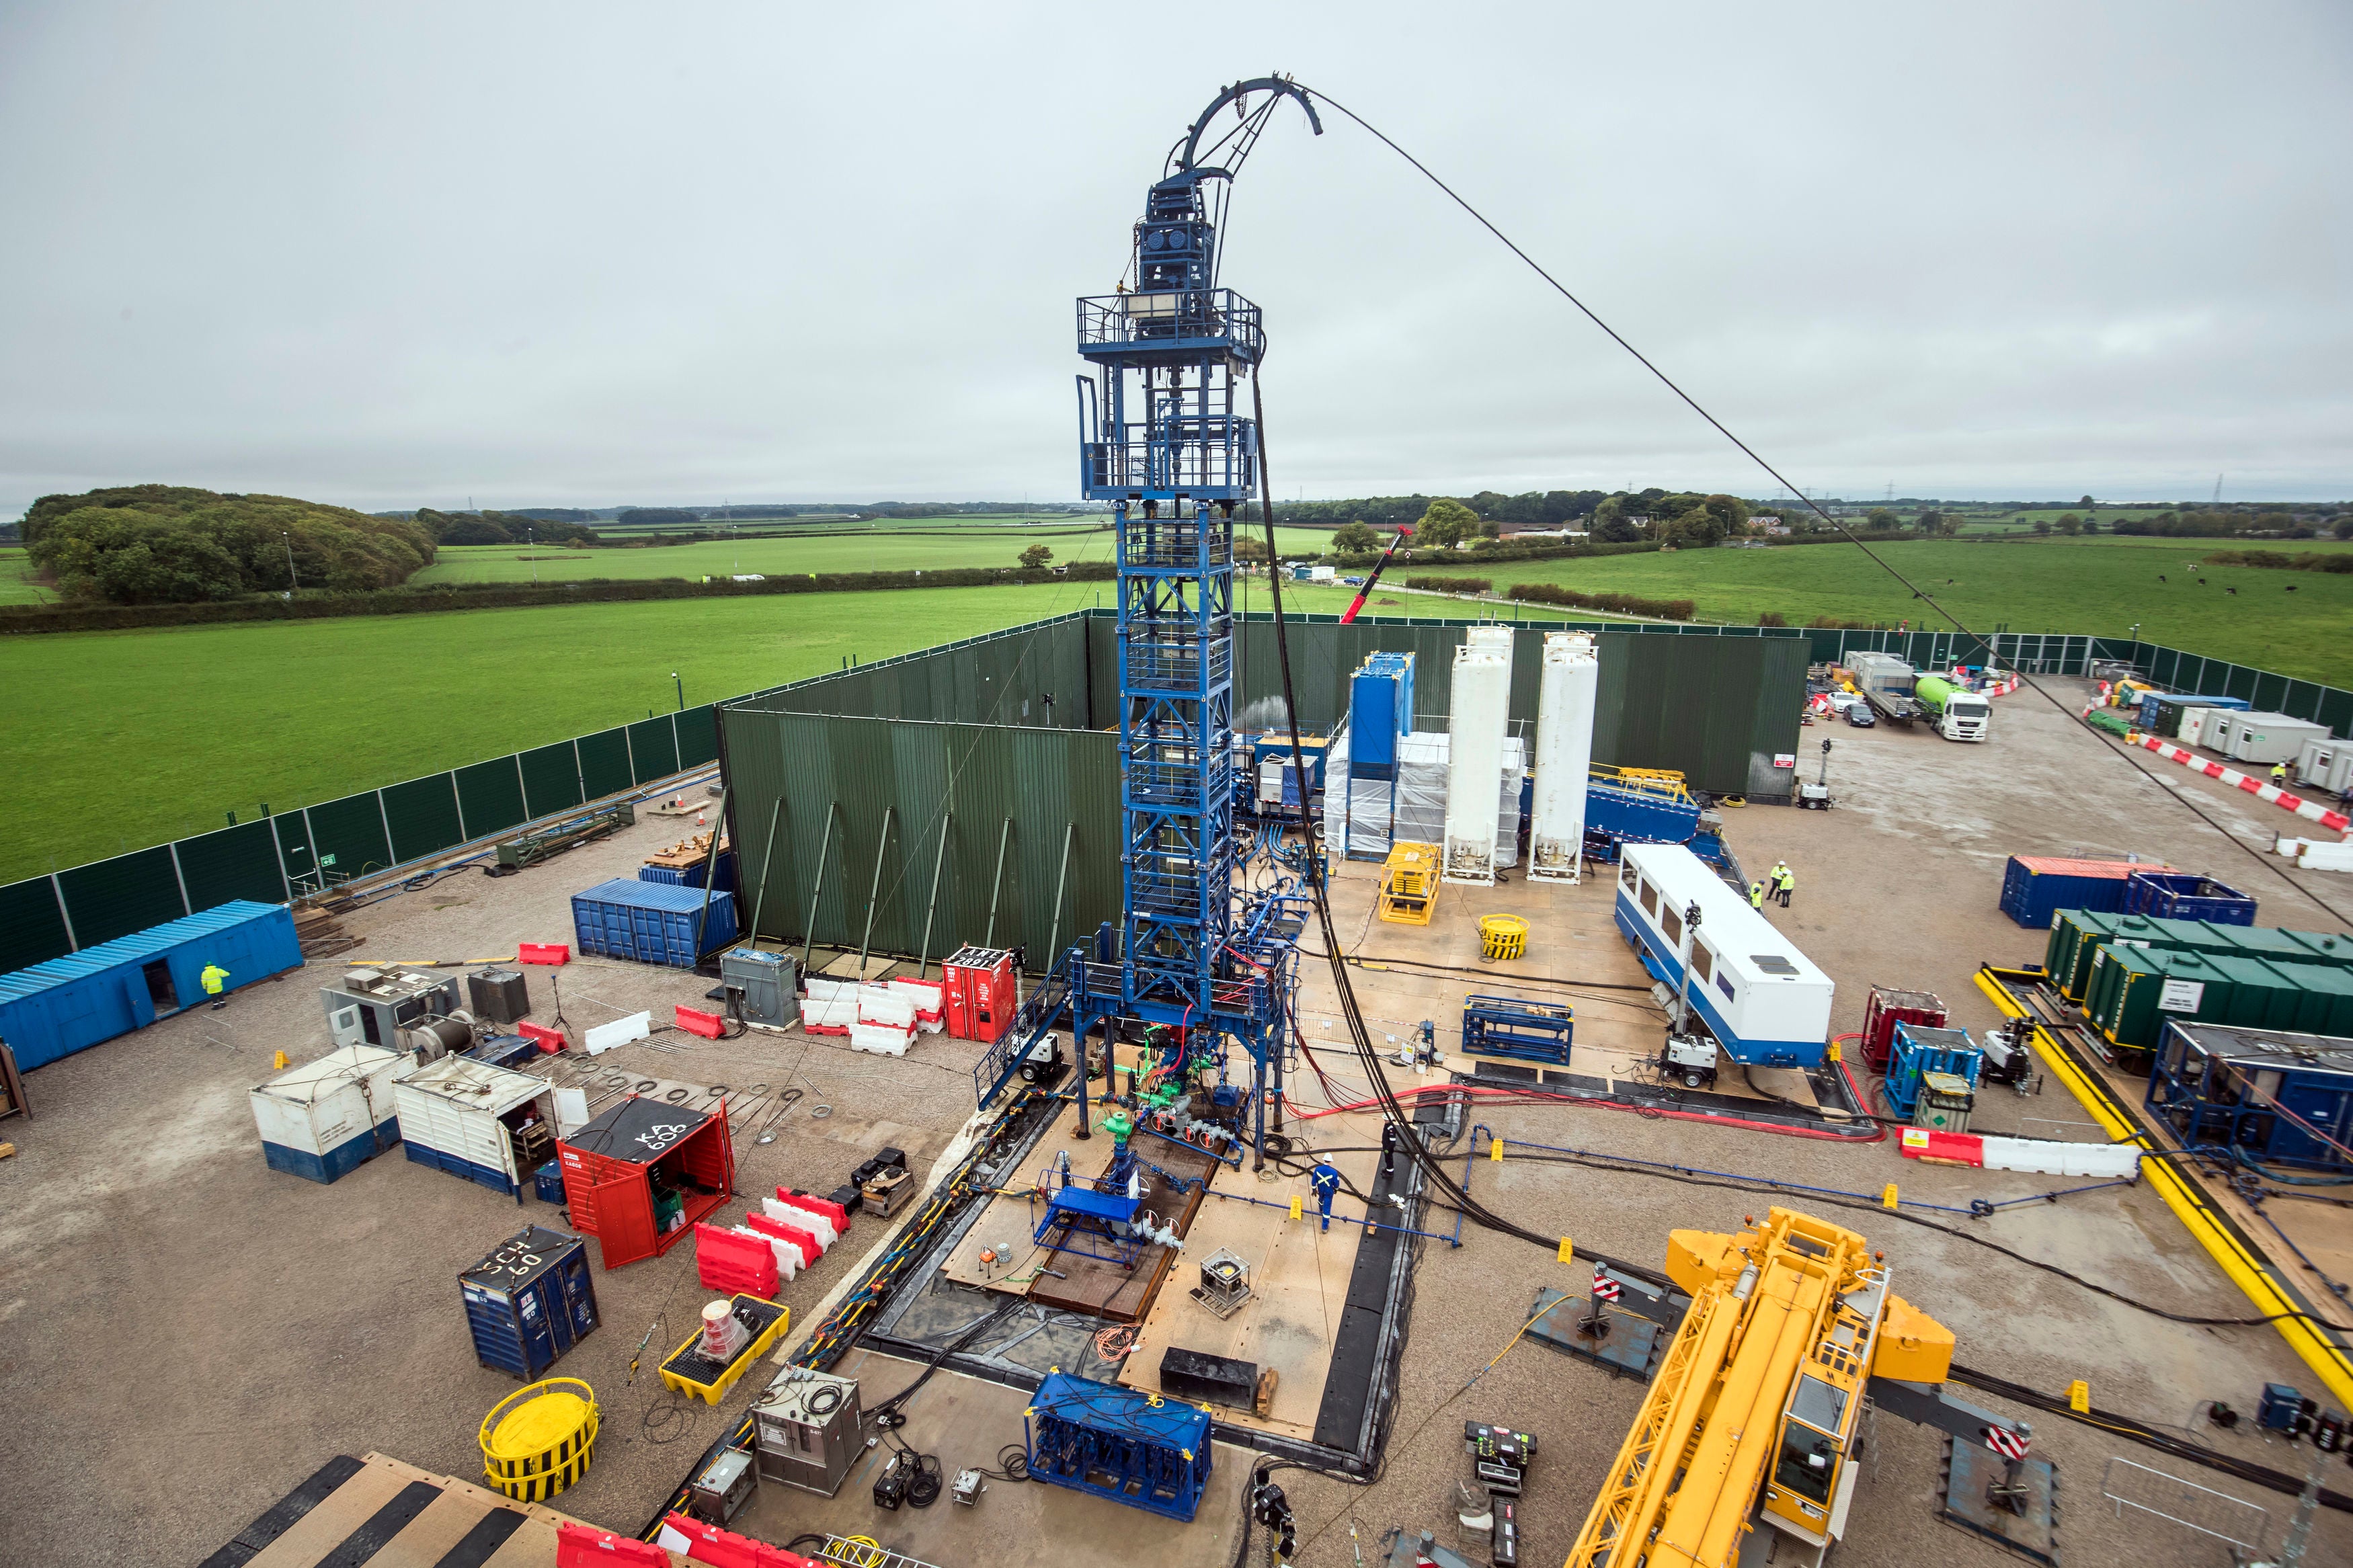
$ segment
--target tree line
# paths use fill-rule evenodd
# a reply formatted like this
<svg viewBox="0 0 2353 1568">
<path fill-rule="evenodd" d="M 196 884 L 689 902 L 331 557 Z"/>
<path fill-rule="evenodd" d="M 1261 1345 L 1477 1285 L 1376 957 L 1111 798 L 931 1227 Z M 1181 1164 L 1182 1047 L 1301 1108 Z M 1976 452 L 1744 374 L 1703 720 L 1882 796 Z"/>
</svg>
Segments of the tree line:
<svg viewBox="0 0 2353 1568">
<path fill-rule="evenodd" d="M 68 601 L 124 605 L 186 604 L 310 587 L 353 593 L 395 586 L 434 560 L 435 540 L 417 522 L 284 497 L 216 492 L 150 483 L 39 498 L 21 523 L 29 559 Z"/>
</svg>

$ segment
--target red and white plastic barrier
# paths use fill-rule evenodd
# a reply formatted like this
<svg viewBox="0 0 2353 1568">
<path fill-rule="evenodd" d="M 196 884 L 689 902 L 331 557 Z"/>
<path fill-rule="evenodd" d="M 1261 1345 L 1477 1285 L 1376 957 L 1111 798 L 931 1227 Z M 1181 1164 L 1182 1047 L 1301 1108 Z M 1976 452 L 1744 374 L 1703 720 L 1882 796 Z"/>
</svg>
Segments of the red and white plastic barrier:
<svg viewBox="0 0 2353 1568">
<path fill-rule="evenodd" d="M 698 1280 L 706 1289 L 772 1299 L 778 1288 L 779 1270 L 776 1255 L 767 1238 L 700 1222 L 694 1226 Z"/>
<path fill-rule="evenodd" d="M 1899 1150 L 1905 1158 L 1922 1158 L 1979 1168 L 2106 1179 L 2137 1179 L 2142 1151 L 2136 1145 L 2073 1143 L 2055 1141 L 2018 1139 L 1907 1128 L 1902 1131 Z"/>
<path fill-rule="evenodd" d="M 2276 786 L 2202 757 L 2155 736 L 2139 736 L 2138 744 L 2169 761 L 2173 761 L 2341 833 L 2353 826 L 2353 818 L 2294 795 Z"/>
<path fill-rule="evenodd" d="M 567 1521 L 557 1524 L 556 1568 L 671 1568 L 670 1552 L 662 1546 L 628 1538 L 587 1525 Z"/>
<path fill-rule="evenodd" d="M 797 1259 L 796 1269 L 813 1265 L 826 1249 L 810 1228 L 767 1212 L 767 1208 L 786 1208 L 768 1199 L 763 1209 L 746 1213 L 745 1226 L 793 1250 Z M 802 1211 L 786 1209 L 786 1215 L 800 1215 Z"/>
<path fill-rule="evenodd" d="M 846 1234 L 850 1227 L 851 1215 L 846 1207 L 830 1200 L 780 1185 L 776 1190 L 777 1200 L 790 1206 L 799 1209 L 819 1222 L 836 1237 Z"/>
<path fill-rule="evenodd" d="M 658 1546 L 713 1568 L 824 1568 L 821 1564 L 786 1549 L 744 1536 L 683 1513 L 672 1512 L 666 1517 L 656 1539 Z"/>
</svg>

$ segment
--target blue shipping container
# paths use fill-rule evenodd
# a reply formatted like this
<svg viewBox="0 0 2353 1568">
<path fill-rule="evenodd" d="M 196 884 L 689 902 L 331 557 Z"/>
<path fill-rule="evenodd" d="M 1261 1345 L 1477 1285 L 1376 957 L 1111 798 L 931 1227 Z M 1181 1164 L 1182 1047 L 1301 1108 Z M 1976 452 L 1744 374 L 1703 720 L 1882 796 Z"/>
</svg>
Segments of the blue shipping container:
<svg viewBox="0 0 2353 1568">
<path fill-rule="evenodd" d="M 575 895 L 573 900 L 578 952 L 679 968 L 692 968 L 702 953 L 732 944 L 738 935 L 733 894 L 723 891 L 710 891 L 706 909 L 704 889 L 627 879 L 610 880 Z M 702 924 L 699 950 L 696 934 L 698 919 Z"/>
<path fill-rule="evenodd" d="M 699 863 L 689 867 L 675 868 L 647 865 L 640 868 L 637 879 L 644 882 L 700 888 L 703 884 L 704 864 Z M 721 890 L 732 892 L 735 890 L 735 858 L 733 850 L 722 851 L 717 860 L 715 887 Z"/>
<path fill-rule="evenodd" d="M 2000 903 L 2000 910 L 2023 927 L 2048 931 L 2055 913 L 2063 909 L 2111 913 L 2122 911 L 2126 878 L 2136 871 L 2169 869 L 2160 864 L 2013 856 L 2008 862 Z"/>
<path fill-rule="evenodd" d="M 2217 925 L 2253 927 L 2255 921 L 2258 900 L 2218 881 L 2191 873 L 2148 871 L 2135 873 L 2126 879 L 2122 912 L 2160 918 L 2206 921 Z"/>
<path fill-rule="evenodd" d="M 479 1363 L 528 1382 L 539 1376 L 598 1324 L 597 1310 L 583 1238 L 535 1225 L 514 1236 L 459 1278 Z"/>
<path fill-rule="evenodd" d="M 12 1047 L 20 1068 L 29 1070 L 207 1001 L 200 973 L 213 964 L 227 972 L 225 994 L 304 963 L 287 906 L 236 900 L 0 977 L 0 1036 Z"/>
<path fill-rule="evenodd" d="M 1370 655 L 1351 680 L 1349 726 L 1350 775 L 1370 778 L 1390 778 L 1395 765 L 1398 736 L 1413 731 L 1413 658 L 1409 653 L 1378 652 Z"/>
</svg>

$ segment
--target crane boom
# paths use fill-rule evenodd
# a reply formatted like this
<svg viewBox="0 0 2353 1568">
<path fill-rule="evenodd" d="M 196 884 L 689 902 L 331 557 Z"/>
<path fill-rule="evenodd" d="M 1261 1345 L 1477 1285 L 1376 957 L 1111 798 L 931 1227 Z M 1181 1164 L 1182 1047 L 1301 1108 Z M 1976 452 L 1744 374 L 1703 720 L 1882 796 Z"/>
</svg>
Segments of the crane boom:
<svg viewBox="0 0 2353 1568">
<path fill-rule="evenodd" d="M 1569 1557 L 1567 1568 L 1725 1568 L 1738 1557 L 1742 1537 L 1760 1520 L 1820 1552 L 1840 1535 L 1855 1473 L 1851 1458 L 1869 1380 L 1874 1376 L 1918 1384 L 1939 1384 L 1949 1368 L 1954 1339 L 1941 1325 L 1893 1295 L 1863 1237 L 1835 1225 L 1776 1207 L 1763 1225 L 1732 1235 L 1676 1229 L 1670 1237 L 1667 1270 L 1692 1300 Z"/>
</svg>

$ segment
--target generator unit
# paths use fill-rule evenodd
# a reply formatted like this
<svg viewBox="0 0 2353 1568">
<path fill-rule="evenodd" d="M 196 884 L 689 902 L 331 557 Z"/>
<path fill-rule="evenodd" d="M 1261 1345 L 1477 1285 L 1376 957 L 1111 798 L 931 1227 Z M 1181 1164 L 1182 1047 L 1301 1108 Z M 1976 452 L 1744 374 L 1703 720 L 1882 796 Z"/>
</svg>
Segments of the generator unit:
<svg viewBox="0 0 2353 1568">
<path fill-rule="evenodd" d="M 511 1025 L 527 1018 L 532 1010 L 526 977 L 518 967 L 491 967 L 470 973 L 467 983 L 469 1005 L 476 1017 L 495 1025 Z"/>
<path fill-rule="evenodd" d="M 464 1040 L 454 1044 L 427 1026 L 436 1020 L 466 1020 L 459 976 L 385 966 L 347 970 L 339 984 L 322 987 L 322 997 L 334 1047 L 341 1047 L 363 1043 L 396 1050 L 426 1050 L 428 1058 L 444 1053 L 431 1047 L 427 1036 L 448 1048 L 464 1048 L 471 1043 L 470 1028 Z"/>
<path fill-rule="evenodd" d="M 690 1505 L 693 1513 L 707 1523 L 723 1526 L 728 1524 L 756 1490 L 759 1479 L 752 1455 L 733 1447 L 726 1447 L 698 1473 L 690 1485 Z"/>
<path fill-rule="evenodd" d="M 852 1463 L 864 1453 L 859 1384 L 853 1379 L 802 1368 L 790 1368 L 781 1373 L 753 1410 L 757 1468 L 762 1479 L 831 1498 L 838 1492 Z"/>
<path fill-rule="evenodd" d="M 1951 1125 L 1950 1113 L 1957 1109 L 1966 1113 L 1967 1104 L 1955 1108 L 1951 1102 L 1956 1093 L 1966 1095 L 1976 1088 L 1983 1068 L 1983 1053 L 1966 1030 L 1899 1021 L 1893 1026 L 1891 1053 L 1886 1071 L 1885 1090 L 1888 1102 L 1903 1119 L 1914 1119 L 1930 1079 L 1934 1078 L 1938 1107 L 1947 1115 L 1930 1125 L 1946 1131 L 1963 1131 L 1966 1125 Z"/>
<path fill-rule="evenodd" d="M 789 1026 L 798 1019 L 797 963 L 791 955 L 765 952 L 747 947 L 729 950 L 719 960 L 722 990 L 741 992 L 740 1011 L 745 1024 L 780 1029 Z"/>
</svg>

